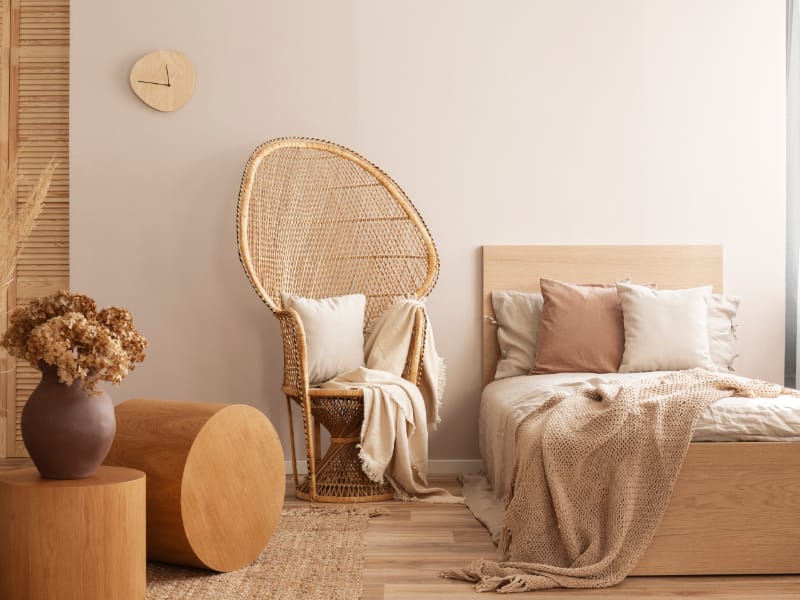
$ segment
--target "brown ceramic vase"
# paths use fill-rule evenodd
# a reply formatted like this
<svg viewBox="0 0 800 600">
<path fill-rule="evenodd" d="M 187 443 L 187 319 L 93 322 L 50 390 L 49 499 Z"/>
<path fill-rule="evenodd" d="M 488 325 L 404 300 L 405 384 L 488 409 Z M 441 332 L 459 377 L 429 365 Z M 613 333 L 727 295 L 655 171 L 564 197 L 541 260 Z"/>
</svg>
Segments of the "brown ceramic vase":
<svg viewBox="0 0 800 600">
<path fill-rule="evenodd" d="M 84 388 L 82 380 L 76 379 L 70 386 L 59 381 L 56 367 L 40 361 L 38 366 L 42 372 L 42 380 L 34 390 L 24 407 L 21 418 L 21 427 L 23 440 L 32 460 L 43 478 L 54 479 L 78 479 L 92 476 L 107 454 L 115 436 L 116 424 L 114 408 L 111 398 L 105 393 L 91 397 Z"/>
</svg>

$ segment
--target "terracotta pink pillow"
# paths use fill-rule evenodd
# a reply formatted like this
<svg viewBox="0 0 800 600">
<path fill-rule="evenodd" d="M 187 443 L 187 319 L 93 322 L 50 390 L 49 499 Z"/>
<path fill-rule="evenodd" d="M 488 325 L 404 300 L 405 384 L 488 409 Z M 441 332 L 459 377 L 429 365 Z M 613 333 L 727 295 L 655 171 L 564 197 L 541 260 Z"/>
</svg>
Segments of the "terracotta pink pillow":
<svg viewBox="0 0 800 600">
<path fill-rule="evenodd" d="M 606 373 L 617 372 L 622 360 L 625 339 L 621 304 L 615 285 L 577 285 L 541 278 L 541 290 L 543 297 L 543 306 L 535 362 L 530 374 L 539 374 L 569 372 L 585 372 Z"/>
</svg>

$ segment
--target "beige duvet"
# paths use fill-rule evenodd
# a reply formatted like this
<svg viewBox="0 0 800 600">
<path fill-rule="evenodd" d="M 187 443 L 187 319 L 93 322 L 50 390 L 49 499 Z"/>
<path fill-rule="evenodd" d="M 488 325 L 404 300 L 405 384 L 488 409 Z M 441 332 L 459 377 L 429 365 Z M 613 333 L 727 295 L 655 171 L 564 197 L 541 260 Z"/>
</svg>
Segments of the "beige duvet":
<svg viewBox="0 0 800 600">
<path fill-rule="evenodd" d="M 667 505 L 700 412 L 711 403 L 727 396 L 772 397 L 782 394 L 798 394 L 776 385 L 703 371 L 698 369 L 642 380 L 639 384 L 613 383 L 556 392 L 520 424 L 517 434 L 514 468 L 499 547 L 504 562 L 478 561 L 466 569 L 446 572 L 442 575 L 472 581 L 480 591 L 516 592 L 557 587 L 581 588 L 614 586 L 633 569 L 651 541 Z"/>
</svg>

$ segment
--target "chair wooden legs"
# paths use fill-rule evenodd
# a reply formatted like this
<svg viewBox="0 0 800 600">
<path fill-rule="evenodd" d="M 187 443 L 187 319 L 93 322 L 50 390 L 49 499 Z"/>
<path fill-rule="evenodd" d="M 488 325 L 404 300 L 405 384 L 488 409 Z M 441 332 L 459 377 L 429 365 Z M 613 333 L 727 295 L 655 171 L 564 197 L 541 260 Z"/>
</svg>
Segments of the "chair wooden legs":
<svg viewBox="0 0 800 600">
<path fill-rule="evenodd" d="M 296 452 L 294 436 L 294 431 L 292 411 L 292 401 L 290 396 L 286 396 L 290 438 L 290 445 L 292 458 L 293 478 L 295 489 L 299 486 Z"/>
</svg>

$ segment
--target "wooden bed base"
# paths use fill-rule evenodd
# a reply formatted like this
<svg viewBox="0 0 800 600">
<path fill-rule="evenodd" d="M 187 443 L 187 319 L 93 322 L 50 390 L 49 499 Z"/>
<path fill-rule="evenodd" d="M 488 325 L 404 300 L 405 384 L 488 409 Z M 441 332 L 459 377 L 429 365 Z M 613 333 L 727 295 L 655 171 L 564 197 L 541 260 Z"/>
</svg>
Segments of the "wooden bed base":
<svg viewBox="0 0 800 600">
<path fill-rule="evenodd" d="M 632 575 L 790 574 L 800 572 L 800 443 L 691 443 L 668 508 L 650 546 Z M 722 248 L 718 246 L 484 246 L 483 251 L 483 315 L 492 317 L 491 290 L 539 291 L 539 277 L 578 282 L 608 282 L 630 277 L 635 282 L 654 283 L 664 289 L 712 284 L 717 292 L 722 291 Z M 492 380 L 498 356 L 495 327 L 484 317 L 483 336 L 483 363 L 484 385 Z"/>
</svg>

